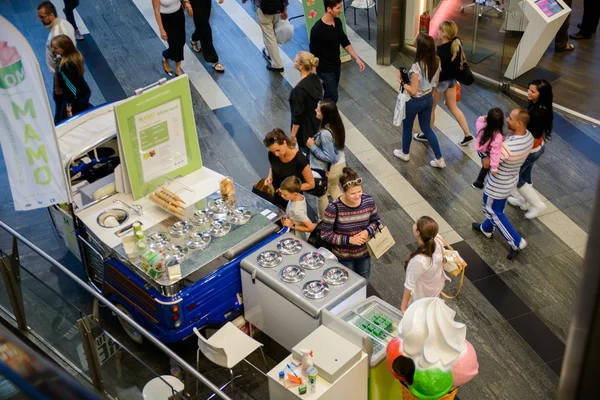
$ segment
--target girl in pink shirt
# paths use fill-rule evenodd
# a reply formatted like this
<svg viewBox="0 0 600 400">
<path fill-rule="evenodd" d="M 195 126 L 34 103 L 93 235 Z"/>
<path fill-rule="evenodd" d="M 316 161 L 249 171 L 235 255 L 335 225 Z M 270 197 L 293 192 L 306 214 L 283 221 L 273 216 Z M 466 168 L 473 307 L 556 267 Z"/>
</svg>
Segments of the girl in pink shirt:
<svg viewBox="0 0 600 400">
<path fill-rule="evenodd" d="M 484 185 L 484 181 L 490 169 L 492 174 L 496 174 L 499 164 L 503 140 L 504 114 L 502 110 L 498 108 L 493 108 L 488 112 L 487 116 L 480 116 L 476 122 L 476 127 L 477 137 L 475 141 L 475 148 L 482 160 L 482 167 L 476 181 L 472 185 L 474 188 L 483 189 Z"/>
</svg>

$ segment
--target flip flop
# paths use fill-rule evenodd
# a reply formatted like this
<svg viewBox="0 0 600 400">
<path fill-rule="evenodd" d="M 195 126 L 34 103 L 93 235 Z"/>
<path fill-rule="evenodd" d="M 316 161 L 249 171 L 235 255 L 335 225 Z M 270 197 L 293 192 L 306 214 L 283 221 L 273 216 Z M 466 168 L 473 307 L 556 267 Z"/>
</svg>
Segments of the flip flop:
<svg viewBox="0 0 600 400">
<path fill-rule="evenodd" d="M 190 42 L 194 51 L 194 52 L 199 53 L 201 52 L 201 48 L 198 46 L 198 42 L 197 41 L 195 42 L 190 39 Z"/>
<path fill-rule="evenodd" d="M 213 68 L 216 72 L 220 73 L 224 73 L 225 71 L 224 67 L 219 63 L 218 62 L 213 64 Z M 219 68 L 220 66 L 220 70 Z"/>
</svg>

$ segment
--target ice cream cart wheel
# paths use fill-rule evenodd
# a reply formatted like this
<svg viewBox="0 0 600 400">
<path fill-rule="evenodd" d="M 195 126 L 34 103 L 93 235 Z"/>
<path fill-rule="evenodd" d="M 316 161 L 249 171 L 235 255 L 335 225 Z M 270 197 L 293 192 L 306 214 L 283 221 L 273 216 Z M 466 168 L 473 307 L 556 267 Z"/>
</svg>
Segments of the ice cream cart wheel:
<svg viewBox="0 0 600 400">
<path fill-rule="evenodd" d="M 128 336 L 134 341 L 139 344 L 143 344 L 143 337 L 139 331 L 125 320 L 117 316 L 118 319 L 123 329 Z M 132 318 L 131 314 L 120 304 L 116 304 L 116 307 L 131 318 Z"/>
</svg>

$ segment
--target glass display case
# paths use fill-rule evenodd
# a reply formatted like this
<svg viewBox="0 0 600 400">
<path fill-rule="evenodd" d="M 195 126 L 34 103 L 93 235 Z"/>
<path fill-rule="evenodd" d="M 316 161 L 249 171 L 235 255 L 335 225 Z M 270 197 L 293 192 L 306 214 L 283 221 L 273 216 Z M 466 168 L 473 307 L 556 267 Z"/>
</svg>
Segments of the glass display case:
<svg viewBox="0 0 600 400">
<path fill-rule="evenodd" d="M 372 296 L 368 298 L 363 302 L 356 305 L 342 312 L 339 317 L 368 335 L 371 339 L 373 347 L 373 353 L 371 359 L 371 366 L 377 365 L 385 358 L 387 345 L 393 338 L 397 336 L 398 326 L 402 318 L 402 313 L 398 310 L 377 297 Z"/>
</svg>

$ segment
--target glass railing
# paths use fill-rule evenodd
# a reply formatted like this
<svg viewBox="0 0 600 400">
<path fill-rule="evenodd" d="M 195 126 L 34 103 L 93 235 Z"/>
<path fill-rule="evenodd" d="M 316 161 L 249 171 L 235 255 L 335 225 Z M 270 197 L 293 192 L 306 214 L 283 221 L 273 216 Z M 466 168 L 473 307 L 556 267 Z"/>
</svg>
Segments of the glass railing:
<svg viewBox="0 0 600 400">
<path fill-rule="evenodd" d="M 215 398 L 231 399 L 182 358 L 162 343 L 72 272 L 5 224 L 0 221 L 0 317 L 15 327 L 69 371 L 83 384 L 107 398 L 140 399 L 148 398 L 148 391 L 164 393 L 164 398 L 177 399 L 195 398 L 194 394 L 201 388 L 202 393 L 214 394 Z M 120 328 L 113 314 L 126 321 L 144 336 L 146 343 L 143 347 L 133 344 Z M 11 384 L 1 380 L 4 390 L 13 390 Z"/>
</svg>

